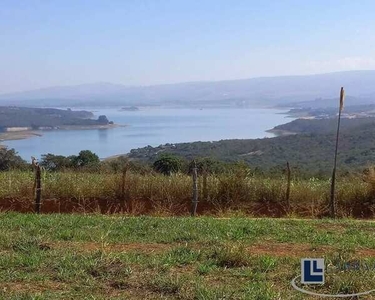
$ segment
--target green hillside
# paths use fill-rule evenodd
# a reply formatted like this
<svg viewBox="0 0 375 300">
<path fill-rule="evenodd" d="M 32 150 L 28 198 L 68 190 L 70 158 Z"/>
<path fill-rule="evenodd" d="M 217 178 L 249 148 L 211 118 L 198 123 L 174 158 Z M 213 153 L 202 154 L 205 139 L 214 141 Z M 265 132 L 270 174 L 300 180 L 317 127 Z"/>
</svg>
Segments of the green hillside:
<svg viewBox="0 0 375 300">
<path fill-rule="evenodd" d="M 224 140 L 213 142 L 200 142 L 173 144 L 168 144 L 157 147 L 148 147 L 132 150 L 128 156 L 133 159 L 153 162 L 161 153 L 171 153 L 189 159 L 200 157 L 211 157 L 216 159 L 230 162 L 237 161 L 244 161 L 252 167 L 271 172 L 275 168 L 284 168 L 287 161 L 295 168 L 307 175 L 327 175 L 331 173 L 335 141 L 335 132 L 337 120 L 328 119 L 326 120 L 299 120 L 277 127 L 289 131 L 303 132 L 303 134 L 248 140 Z M 340 141 L 338 161 L 338 165 L 341 172 L 352 171 L 360 171 L 368 165 L 375 163 L 375 122 L 373 118 L 343 120 L 343 124 Z"/>
</svg>

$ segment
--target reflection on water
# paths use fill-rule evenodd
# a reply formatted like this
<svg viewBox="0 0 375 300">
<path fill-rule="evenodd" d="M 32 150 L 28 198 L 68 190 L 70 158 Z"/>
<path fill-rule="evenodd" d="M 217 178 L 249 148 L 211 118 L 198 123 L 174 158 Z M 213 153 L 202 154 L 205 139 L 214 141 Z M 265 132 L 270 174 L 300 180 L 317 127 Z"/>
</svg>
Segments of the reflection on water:
<svg viewBox="0 0 375 300">
<path fill-rule="evenodd" d="M 99 142 L 106 142 L 108 139 L 108 130 L 110 129 L 99 129 L 98 132 Z"/>
<path fill-rule="evenodd" d="M 50 131 L 44 132 L 42 137 L 31 138 L 26 140 L 10 141 L 4 143 L 10 147 L 16 149 L 22 157 L 29 160 L 30 156 L 38 157 L 42 154 L 49 153 L 68 155 L 76 154 L 81 150 L 88 149 L 93 151 L 103 158 L 114 155 L 128 152 L 134 148 L 144 147 L 148 145 L 157 146 L 161 144 L 198 141 L 209 141 L 225 139 L 238 139 L 272 137 L 273 135 L 264 131 L 278 125 L 290 121 L 290 119 L 285 119 L 285 115 L 280 114 L 280 110 L 266 109 L 231 109 L 145 109 L 132 112 L 115 109 L 96 109 L 95 116 L 103 114 L 116 123 L 129 126 L 120 127 L 107 130 L 72 130 Z"/>
</svg>

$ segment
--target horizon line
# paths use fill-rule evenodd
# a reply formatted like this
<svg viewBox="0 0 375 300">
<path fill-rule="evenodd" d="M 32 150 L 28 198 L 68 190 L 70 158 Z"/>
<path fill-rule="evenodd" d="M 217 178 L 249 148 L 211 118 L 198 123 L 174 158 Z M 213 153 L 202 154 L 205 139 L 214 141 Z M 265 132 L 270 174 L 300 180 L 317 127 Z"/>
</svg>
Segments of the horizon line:
<svg viewBox="0 0 375 300">
<path fill-rule="evenodd" d="M 139 85 L 127 85 L 123 83 L 117 83 L 105 81 L 99 81 L 88 83 L 83 83 L 63 85 L 56 85 L 43 87 L 39 88 L 15 91 L 11 92 L 0 93 L 0 96 L 4 96 L 16 94 L 21 93 L 25 93 L 29 92 L 40 91 L 57 88 L 77 87 L 82 86 L 96 85 L 103 84 L 103 85 L 120 86 L 128 88 L 143 88 L 159 86 L 178 85 L 188 84 L 205 83 L 215 83 L 236 81 L 240 81 L 256 79 L 273 78 L 301 77 L 317 76 L 341 73 L 369 72 L 374 72 L 375 69 L 360 69 L 356 70 L 351 70 L 337 71 L 318 73 L 305 74 L 285 75 L 273 75 L 257 76 L 244 78 L 230 79 L 208 80 L 183 81 L 168 83 L 151 84 Z"/>
</svg>

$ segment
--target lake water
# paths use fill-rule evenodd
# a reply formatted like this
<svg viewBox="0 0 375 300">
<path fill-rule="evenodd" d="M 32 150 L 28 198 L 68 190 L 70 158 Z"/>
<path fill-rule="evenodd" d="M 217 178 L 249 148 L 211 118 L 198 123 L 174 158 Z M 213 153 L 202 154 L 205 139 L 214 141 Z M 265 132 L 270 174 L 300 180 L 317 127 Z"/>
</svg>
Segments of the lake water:
<svg viewBox="0 0 375 300">
<path fill-rule="evenodd" d="M 281 114 L 281 110 L 269 109 L 239 109 L 241 108 L 194 109 L 150 108 L 137 111 L 120 111 L 116 109 L 91 109 L 96 116 L 103 114 L 110 120 L 118 124 L 125 124 L 129 126 L 111 129 L 75 130 L 64 130 L 44 131 L 42 137 L 35 137 L 23 140 L 5 141 L 5 145 L 16 150 L 24 159 L 30 160 L 30 156 L 38 157 L 42 154 L 50 153 L 64 155 L 71 155 L 76 154 L 81 150 L 88 149 L 98 154 L 101 159 L 114 155 L 127 153 L 132 149 L 149 145 L 154 146 L 167 143 L 174 143 L 198 141 L 211 141 L 225 139 L 248 139 L 270 137 L 274 135 L 265 131 L 277 125 L 292 121 Z"/>
</svg>

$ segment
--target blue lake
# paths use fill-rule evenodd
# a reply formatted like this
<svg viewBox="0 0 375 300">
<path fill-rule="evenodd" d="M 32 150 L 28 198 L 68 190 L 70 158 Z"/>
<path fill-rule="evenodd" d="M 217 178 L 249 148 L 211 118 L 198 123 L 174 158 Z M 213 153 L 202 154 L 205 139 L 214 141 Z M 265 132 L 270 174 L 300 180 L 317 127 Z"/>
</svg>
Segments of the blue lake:
<svg viewBox="0 0 375 300">
<path fill-rule="evenodd" d="M 62 130 L 44 131 L 42 137 L 35 137 L 23 140 L 5 141 L 5 145 L 16 150 L 24 159 L 30 160 L 30 156 L 38 157 L 42 154 L 50 153 L 64 155 L 76 154 L 81 150 L 88 149 L 98 154 L 100 158 L 126 153 L 135 148 L 143 147 L 148 145 L 157 146 L 161 144 L 198 141 L 210 141 L 226 139 L 248 139 L 270 137 L 274 135 L 265 131 L 277 125 L 292 121 L 282 114 L 283 111 L 272 109 L 249 109 L 231 108 L 205 109 L 153 108 L 145 109 L 137 111 L 120 111 L 116 109 L 91 109 L 96 116 L 104 114 L 111 120 L 118 124 L 123 124 L 129 126 L 110 129 L 76 130 Z"/>
</svg>

